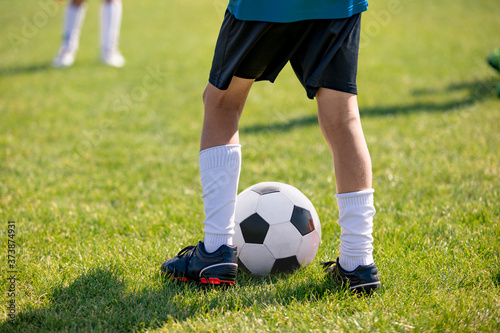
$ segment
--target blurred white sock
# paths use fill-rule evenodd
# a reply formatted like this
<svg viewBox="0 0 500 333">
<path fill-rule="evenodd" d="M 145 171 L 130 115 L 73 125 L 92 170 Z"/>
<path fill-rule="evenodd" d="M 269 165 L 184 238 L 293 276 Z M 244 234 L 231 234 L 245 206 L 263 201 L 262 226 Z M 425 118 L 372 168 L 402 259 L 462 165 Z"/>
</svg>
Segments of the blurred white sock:
<svg viewBox="0 0 500 333">
<path fill-rule="evenodd" d="M 68 51 L 72 52 L 76 52 L 79 46 L 79 41 L 81 29 L 85 17 L 87 6 L 84 2 L 80 5 L 75 5 L 71 2 L 66 9 L 64 22 L 63 27 L 63 47 Z"/>
<path fill-rule="evenodd" d="M 241 167 L 241 145 L 224 145 L 206 149 L 200 152 L 199 157 L 199 164 L 202 186 L 205 211 L 204 229 L 205 233 L 204 242 L 207 252 L 214 252 L 223 244 L 232 245 L 232 239 L 234 232 L 234 222 L 236 198 Z"/>
<path fill-rule="evenodd" d="M 101 9 L 101 52 L 103 53 L 103 57 L 107 53 L 117 51 L 122 17 L 122 4 L 121 0 L 116 0 L 109 2 L 103 2 Z"/>
<path fill-rule="evenodd" d="M 347 271 L 353 271 L 360 265 L 368 265 L 374 262 L 372 254 L 373 250 L 373 239 L 372 235 L 373 227 L 373 218 L 375 214 L 375 210 L 373 202 L 373 197 L 374 189 L 356 192 L 346 193 L 334 195 L 337 199 L 339 211 L 339 219 L 338 223 L 341 227 L 341 237 L 339 263 L 342 268 Z"/>
</svg>

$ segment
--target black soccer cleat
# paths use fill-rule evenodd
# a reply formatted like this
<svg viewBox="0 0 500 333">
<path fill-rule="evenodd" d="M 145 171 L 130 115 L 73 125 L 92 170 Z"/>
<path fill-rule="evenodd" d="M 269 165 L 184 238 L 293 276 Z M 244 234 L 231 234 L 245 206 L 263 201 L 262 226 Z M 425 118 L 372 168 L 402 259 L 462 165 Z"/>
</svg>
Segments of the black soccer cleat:
<svg viewBox="0 0 500 333">
<path fill-rule="evenodd" d="M 369 294 L 382 286 L 378 276 L 378 271 L 375 264 L 365 265 L 361 265 L 351 272 L 345 271 L 340 265 L 337 257 L 337 260 L 323 263 L 326 273 L 330 275 L 336 282 L 342 285 L 347 285 L 351 291 L 362 294 L 363 293 Z"/>
<path fill-rule="evenodd" d="M 204 246 L 204 243 L 200 241 L 196 246 L 189 246 L 181 250 L 176 257 L 167 260 L 162 264 L 161 269 L 163 274 L 174 280 L 185 281 L 198 281 L 203 284 L 224 285 L 233 285 L 236 279 L 238 270 L 236 246 L 227 245 L 223 245 L 216 251 L 212 253 L 207 253 Z"/>
</svg>

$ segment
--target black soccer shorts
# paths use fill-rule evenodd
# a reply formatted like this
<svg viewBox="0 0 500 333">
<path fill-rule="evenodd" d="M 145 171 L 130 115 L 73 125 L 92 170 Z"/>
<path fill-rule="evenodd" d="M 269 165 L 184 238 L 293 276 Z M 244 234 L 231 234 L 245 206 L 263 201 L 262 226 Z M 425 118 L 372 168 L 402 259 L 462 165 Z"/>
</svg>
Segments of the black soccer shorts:
<svg viewBox="0 0 500 333">
<path fill-rule="evenodd" d="M 218 38 L 209 79 L 209 83 L 222 90 L 227 90 L 233 76 L 247 79 L 264 80 L 274 82 L 280 72 L 289 60 L 296 75 L 306 90 L 308 97 L 313 99 L 320 87 L 332 89 L 350 93 L 357 94 L 356 76 L 357 72 L 361 14 L 357 14 L 345 19 L 327 19 L 309 20 L 287 23 L 279 23 L 238 20 L 227 10 Z"/>
</svg>

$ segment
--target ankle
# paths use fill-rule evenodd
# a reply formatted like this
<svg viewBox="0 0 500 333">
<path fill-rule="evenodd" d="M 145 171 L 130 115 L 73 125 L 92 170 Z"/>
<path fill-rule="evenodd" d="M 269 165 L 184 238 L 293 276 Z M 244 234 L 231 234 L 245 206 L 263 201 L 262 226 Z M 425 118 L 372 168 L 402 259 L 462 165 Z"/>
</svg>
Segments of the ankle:
<svg viewBox="0 0 500 333">
<path fill-rule="evenodd" d="M 374 260 L 372 255 L 360 256 L 361 257 L 349 256 L 340 254 L 339 259 L 339 263 L 343 270 L 350 272 L 354 271 L 358 266 L 365 265 L 369 265 L 374 263 Z"/>
<path fill-rule="evenodd" d="M 232 235 L 222 234 L 214 234 L 206 233 L 204 239 L 204 245 L 206 252 L 211 253 L 215 252 L 216 251 L 223 245 L 233 245 L 233 237 Z"/>
</svg>

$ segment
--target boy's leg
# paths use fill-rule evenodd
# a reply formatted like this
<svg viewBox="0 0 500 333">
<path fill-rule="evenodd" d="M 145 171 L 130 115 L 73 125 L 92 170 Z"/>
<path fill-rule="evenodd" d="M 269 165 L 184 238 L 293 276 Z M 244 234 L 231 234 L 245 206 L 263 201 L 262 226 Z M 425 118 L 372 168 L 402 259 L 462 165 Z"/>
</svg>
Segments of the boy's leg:
<svg viewBox="0 0 500 333">
<path fill-rule="evenodd" d="M 374 264 L 372 253 L 373 249 L 372 227 L 375 210 L 373 203 L 371 160 L 362 129 L 355 95 L 343 92 L 322 88 L 317 92 L 318 112 L 320 127 L 333 155 L 336 181 L 339 212 L 339 224 L 341 228 L 341 234 L 340 255 L 338 259 L 335 275 L 351 285 L 351 289 L 358 291 L 365 291 L 375 289 L 380 285 L 377 270 Z"/>
<path fill-rule="evenodd" d="M 78 50 L 81 27 L 85 18 L 86 8 L 86 4 L 83 3 L 83 0 L 74 0 L 68 4 L 65 12 L 65 16 L 63 26 L 63 40 L 57 55 L 54 59 L 52 65 L 57 68 L 62 67 L 70 67 L 74 62 L 77 50 Z"/>
<path fill-rule="evenodd" d="M 241 148 L 239 144 L 238 127 L 239 120 L 248 94 L 254 80 L 233 77 L 228 90 L 221 90 L 209 83 L 204 91 L 203 98 L 205 110 L 200 146 L 199 163 L 205 211 L 204 227 L 205 235 L 204 239 L 205 247 L 208 252 L 214 252 L 222 245 L 227 244 L 232 245 L 232 236 L 234 232 L 234 216 L 239 177 L 241 168 Z"/>
<path fill-rule="evenodd" d="M 178 254 L 175 258 L 169 259 L 162 265 L 162 271 L 174 279 L 188 280 L 198 280 L 203 283 L 223 284 L 233 284 L 236 278 L 237 268 L 236 248 L 232 244 L 232 236 L 234 232 L 234 214 L 241 163 L 241 153 L 238 134 L 238 123 L 249 91 L 254 80 L 234 77 L 227 90 L 220 90 L 209 83 L 203 95 L 205 111 L 200 147 L 199 160 L 205 210 L 205 234 L 204 241 L 195 246 L 186 248 Z"/>
</svg>

